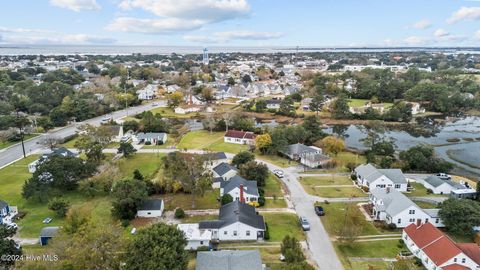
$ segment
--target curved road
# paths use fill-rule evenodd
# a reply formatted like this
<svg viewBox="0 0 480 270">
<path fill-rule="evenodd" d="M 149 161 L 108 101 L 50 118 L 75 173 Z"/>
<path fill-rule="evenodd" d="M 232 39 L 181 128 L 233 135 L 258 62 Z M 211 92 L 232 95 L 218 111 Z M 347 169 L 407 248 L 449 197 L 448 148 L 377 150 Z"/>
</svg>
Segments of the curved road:
<svg viewBox="0 0 480 270">
<path fill-rule="evenodd" d="M 46 136 L 54 136 L 62 139 L 75 134 L 78 126 L 85 124 L 100 125 L 102 119 L 107 116 L 111 117 L 115 120 L 131 115 L 137 114 L 157 107 L 164 107 L 167 103 L 164 101 L 158 101 L 153 104 L 149 103 L 135 107 L 113 112 L 107 115 L 101 116 L 73 124 L 44 134 L 33 138 L 24 142 L 25 146 L 25 150 L 27 155 L 31 154 L 43 148 L 41 144 L 42 139 Z M 23 153 L 21 143 L 19 143 L 0 151 L 0 168 L 1 168 L 23 157 Z"/>
</svg>

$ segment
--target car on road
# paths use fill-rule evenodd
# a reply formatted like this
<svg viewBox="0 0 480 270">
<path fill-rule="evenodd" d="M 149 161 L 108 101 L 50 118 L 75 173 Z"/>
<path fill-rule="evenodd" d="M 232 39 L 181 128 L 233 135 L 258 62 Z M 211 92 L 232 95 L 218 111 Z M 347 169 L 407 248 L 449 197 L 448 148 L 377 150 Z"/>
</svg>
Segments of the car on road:
<svg viewBox="0 0 480 270">
<path fill-rule="evenodd" d="M 54 219 L 50 218 L 45 218 L 43 221 L 44 224 L 48 224 Z"/>
<path fill-rule="evenodd" d="M 315 213 L 319 216 L 324 216 L 325 214 L 325 212 L 322 206 L 317 205 L 315 206 L 314 207 Z"/>
<path fill-rule="evenodd" d="M 309 231 L 310 229 L 310 225 L 308 221 L 305 217 L 300 217 L 299 221 L 300 221 L 301 226 L 304 232 L 305 231 Z"/>
<path fill-rule="evenodd" d="M 284 176 L 284 172 L 280 170 L 276 169 L 272 171 L 274 172 L 273 173 L 279 178 L 283 178 Z"/>
<path fill-rule="evenodd" d="M 440 173 L 436 174 L 436 176 L 443 180 L 450 180 L 451 178 L 451 176 L 445 173 Z"/>
<path fill-rule="evenodd" d="M 105 117 L 101 119 L 101 124 L 106 124 L 113 120 L 113 118 L 109 116 Z"/>
</svg>

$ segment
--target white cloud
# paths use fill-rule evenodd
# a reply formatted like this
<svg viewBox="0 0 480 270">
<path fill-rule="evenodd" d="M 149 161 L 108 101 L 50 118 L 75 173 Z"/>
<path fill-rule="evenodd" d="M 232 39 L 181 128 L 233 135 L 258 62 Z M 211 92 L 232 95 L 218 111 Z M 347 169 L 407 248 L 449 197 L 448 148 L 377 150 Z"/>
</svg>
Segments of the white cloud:
<svg viewBox="0 0 480 270">
<path fill-rule="evenodd" d="M 3 33 L 1 43 L 6 44 L 111 44 L 116 42 L 116 39 L 112 38 L 85 34 L 67 34 L 50 30 L 44 29 L 11 28 L 1 27 L 0 25 L 0 33 Z"/>
<path fill-rule="evenodd" d="M 424 45 L 430 42 L 425 38 L 417 36 L 411 36 L 404 39 L 404 43 L 408 45 Z"/>
<path fill-rule="evenodd" d="M 426 20 L 421 20 L 417 22 L 416 22 L 410 26 L 409 27 L 409 28 L 420 29 L 426 29 L 432 26 L 432 23 L 428 20 L 424 19 Z"/>
<path fill-rule="evenodd" d="M 172 18 L 160 19 L 142 19 L 126 17 L 117 18 L 105 28 L 109 31 L 126 32 L 148 33 L 155 34 L 166 34 L 194 30 L 200 28 L 205 22 L 198 20 L 188 20 Z"/>
<path fill-rule="evenodd" d="M 95 1 L 97 0 L 50 0 L 50 4 L 54 6 L 55 6 L 72 10 L 78 12 L 84 10 L 100 10 L 101 6 Z"/>
<path fill-rule="evenodd" d="M 455 23 L 462 20 L 476 20 L 480 19 L 480 7 L 461 7 L 458 11 L 454 12 L 448 20 L 447 18 L 447 23 L 451 23 L 449 24 Z"/>
<path fill-rule="evenodd" d="M 450 35 L 451 34 L 443 29 L 437 29 L 436 31 L 435 29 L 434 36 L 438 38 L 441 37 L 445 37 Z"/>
<path fill-rule="evenodd" d="M 135 8 L 139 8 L 152 13 L 160 17 L 164 17 L 188 19 L 201 20 L 208 22 L 216 22 L 244 16 L 250 12 L 250 6 L 246 0 L 164 0 L 160 1 L 156 0 L 124 0 L 120 3 L 119 7 L 125 10 Z"/>
<path fill-rule="evenodd" d="M 5 33 L 52 33 L 54 32 L 50 30 L 40 29 L 36 29 L 18 28 L 14 28 L 0 27 L 0 32 Z"/>
<path fill-rule="evenodd" d="M 480 30 L 478 30 L 475 34 L 475 39 L 480 40 Z"/>
<path fill-rule="evenodd" d="M 265 40 L 276 39 L 285 35 L 280 32 L 265 32 L 243 31 L 227 31 L 225 32 L 217 32 L 210 36 L 201 36 L 189 35 L 182 37 L 186 40 L 191 42 L 208 43 L 224 43 L 228 42 L 232 40 Z"/>
</svg>

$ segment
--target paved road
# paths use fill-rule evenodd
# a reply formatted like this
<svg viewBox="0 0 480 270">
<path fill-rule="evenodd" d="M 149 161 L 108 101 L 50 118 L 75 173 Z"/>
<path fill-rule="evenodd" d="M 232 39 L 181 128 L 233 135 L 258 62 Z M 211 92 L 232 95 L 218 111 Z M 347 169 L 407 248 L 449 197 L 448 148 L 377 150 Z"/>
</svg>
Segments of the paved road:
<svg viewBox="0 0 480 270">
<path fill-rule="evenodd" d="M 76 131 L 78 126 L 85 124 L 99 125 L 102 119 L 107 116 L 105 115 L 91 119 L 81 122 L 76 123 L 63 128 L 57 129 L 44 135 L 36 137 L 25 142 L 25 148 L 27 155 L 28 155 L 42 149 L 44 147 L 40 143 L 45 136 L 52 136 L 60 138 L 64 138 L 73 135 Z M 129 115 L 134 115 L 153 108 L 166 106 L 166 101 L 156 101 L 154 107 L 151 103 L 142 105 L 135 107 L 131 107 L 126 110 L 121 110 L 107 115 L 116 120 Z M 19 143 L 15 145 L 4 150 L 0 151 L 0 168 L 1 168 L 23 157 L 22 145 Z"/>
</svg>

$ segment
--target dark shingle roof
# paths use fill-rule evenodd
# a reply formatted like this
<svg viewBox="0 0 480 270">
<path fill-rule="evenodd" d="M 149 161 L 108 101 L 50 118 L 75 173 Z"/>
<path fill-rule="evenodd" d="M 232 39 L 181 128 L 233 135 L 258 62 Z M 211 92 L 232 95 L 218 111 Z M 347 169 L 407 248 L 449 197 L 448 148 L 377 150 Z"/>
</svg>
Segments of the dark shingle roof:
<svg viewBox="0 0 480 270">
<path fill-rule="evenodd" d="M 139 207 L 138 210 L 161 210 L 162 204 L 163 204 L 163 200 L 159 199 L 147 199 L 146 201 L 145 199 Z"/>
<path fill-rule="evenodd" d="M 166 134 L 167 133 L 144 133 L 142 132 L 137 134 L 137 138 L 140 140 L 149 139 L 163 139 Z"/>
<path fill-rule="evenodd" d="M 218 229 L 222 227 L 224 223 L 224 221 L 218 220 L 209 220 L 207 221 L 200 221 L 199 224 L 199 229 Z"/>
<path fill-rule="evenodd" d="M 255 139 L 256 136 L 255 135 L 253 132 L 249 132 L 233 130 L 228 130 L 225 134 L 224 136 L 226 137 L 230 137 L 242 139 Z"/>
<path fill-rule="evenodd" d="M 2 209 L 6 207 L 7 205 L 8 207 L 8 203 L 2 200 L 0 200 L 0 209 Z"/>
<path fill-rule="evenodd" d="M 218 160 L 227 159 L 227 157 L 225 153 L 226 152 L 215 152 L 217 153 L 206 154 L 204 155 L 208 158 L 206 159 L 214 160 Z"/>
<path fill-rule="evenodd" d="M 258 250 L 222 250 L 220 251 L 214 251 L 198 252 L 196 262 L 196 270 L 262 270 L 263 267 L 260 254 Z"/>
<path fill-rule="evenodd" d="M 40 233 L 40 237 L 52 237 L 58 232 L 59 228 L 60 227 L 43 227 Z"/>
<path fill-rule="evenodd" d="M 219 216 L 219 220 L 224 221 L 222 227 L 227 226 L 234 223 L 239 222 L 243 223 L 255 228 L 265 230 L 265 224 L 263 216 L 257 214 L 255 207 L 238 201 L 235 201 L 228 204 L 221 206 Z"/>
<path fill-rule="evenodd" d="M 221 186 L 224 190 L 224 194 L 228 193 L 232 190 L 236 188 L 240 188 L 241 185 L 245 186 L 244 187 L 245 193 L 246 193 L 259 196 L 258 195 L 257 181 L 251 181 L 247 180 L 240 176 L 237 175 L 226 181 L 221 182 Z"/>
<path fill-rule="evenodd" d="M 217 174 L 221 176 L 225 174 L 231 170 L 236 170 L 234 171 L 238 170 L 233 166 L 227 163 L 223 162 L 217 165 L 217 166 L 213 168 L 213 171 L 217 173 Z"/>
<path fill-rule="evenodd" d="M 299 143 L 295 144 L 292 144 L 287 146 L 287 148 L 283 151 L 280 152 L 287 154 L 288 155 L 300 155 L 306 153 L 311 153 L 319 151 L 319 150 L 309 146 Z"/>
</svg>

